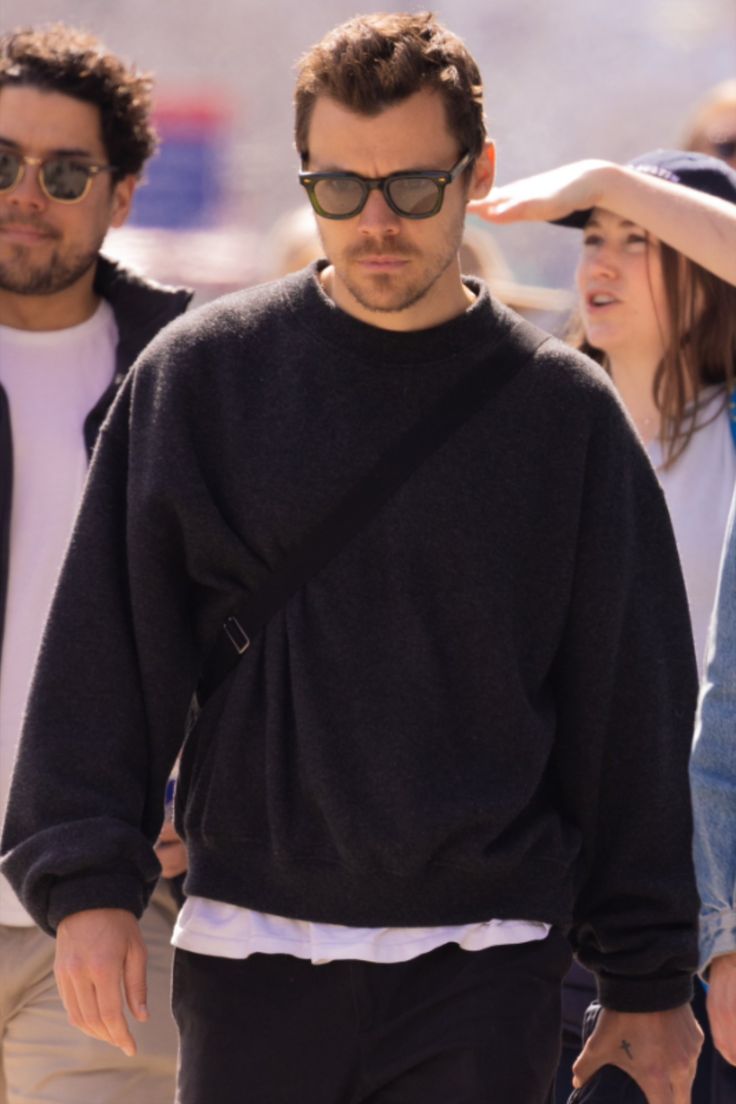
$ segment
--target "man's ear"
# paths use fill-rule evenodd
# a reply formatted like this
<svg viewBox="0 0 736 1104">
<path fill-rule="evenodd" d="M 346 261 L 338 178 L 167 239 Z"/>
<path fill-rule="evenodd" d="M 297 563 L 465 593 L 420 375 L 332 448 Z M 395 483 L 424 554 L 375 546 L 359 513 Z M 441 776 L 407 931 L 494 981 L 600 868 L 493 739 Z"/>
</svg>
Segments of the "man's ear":
<svg viewBox="0 0 736 1104">
<path fill-rule="evenodd" d="M 492 187 L 495 175 L 495 147 L 493 142 L 487 142 L 474 164 L 468 195 L 468 200 L 475 200 L 484 198 Z"/>
<path fill-rule="evenodd" d="M 129 215 L 137 182 L 135 174 L 130 174 L 114 184 L 111 197 L 112 211 L 109 226 L 117 228 L 123 225 Z"/>
</svg>

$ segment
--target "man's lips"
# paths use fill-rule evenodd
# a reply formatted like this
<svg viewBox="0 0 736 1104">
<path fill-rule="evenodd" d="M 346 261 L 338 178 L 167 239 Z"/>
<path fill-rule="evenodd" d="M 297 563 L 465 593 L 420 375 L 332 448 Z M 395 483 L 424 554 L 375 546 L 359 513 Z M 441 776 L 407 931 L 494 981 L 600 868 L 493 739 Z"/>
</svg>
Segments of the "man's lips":
<svg viewBox="0 0 736 1104">
<path fill-rule="evenodd" d="M 13 222 L 0 223 L 0 234 L 5 240 L 27 244 L 31 244 L 52 239 L 57 236 L 50 231 L 37 226 Z"/>
<path fill-rule="evenodd" d="M 364 255 L 356 258 L 357 262 L 362 266 L 369 269 L 377 269 L 396 270 L 402 267 L 408 263 L 408 258 L 392 254 L 387 255 Z"/>
</svg>

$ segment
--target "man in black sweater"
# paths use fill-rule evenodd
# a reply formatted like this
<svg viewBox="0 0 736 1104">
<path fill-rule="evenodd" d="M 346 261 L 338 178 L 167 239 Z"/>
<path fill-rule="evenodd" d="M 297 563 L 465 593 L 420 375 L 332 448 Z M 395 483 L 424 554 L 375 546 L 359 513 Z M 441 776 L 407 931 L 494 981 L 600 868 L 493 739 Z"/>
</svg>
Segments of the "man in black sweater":
<svg viewBox="0 0 736 1104">
<path fill-rule="evenodd" d="M 467 200 L 485 195 L 493 180 L 493 149 L 486 140 L 478 69 L 462 43 L 426 14 L 359 17 L 331 33 L 303 58 L 297 88 L 296 140 L 327 260 L 285 280 L 230 297 L 178 322 L 144 354 L 107 420 L 49 624 L 4 830 L 5 870 L 39 923 L 58 934 L 57 975 L 73 1023 L 131 1053 L 120 988 L 133 1015 L 144 1015 L 145 971 L 136 921 L 158 871 L 152 848 L 163 791 L 211 647 L 247 648 L 223 683 L 213 683 L 184 747 L 175 815 L 190 852 L 186 902 L 175 932 L 174 1008 L 181 1036 L 180 1103 L 409 1104 L 541 1104 L 549 1098 L 559 1044 L 559 985 L 569 963 L 568 941 L 597 976 L 604 1010 L 577 1068 L 581 1081 L 609 1062 L 636 1078 L 651 1104 L 685 1104 L 700 1044 L 688 1006 L 696 954 L 687 767 L 696 685 L 688 612 L 667 513 L 654 474 L 602 371 L 553 340 L 538 340 L 477 281 L 461 279 L 457 255 Z M 497 386 L 340 549 L 283 599 L 249 640 L 233 611 L 246 595 L 259 594 L 293 547 L 335 509 L 413 426 L 455 403 L 455 388 L 467 377 Z"/>
</svg>

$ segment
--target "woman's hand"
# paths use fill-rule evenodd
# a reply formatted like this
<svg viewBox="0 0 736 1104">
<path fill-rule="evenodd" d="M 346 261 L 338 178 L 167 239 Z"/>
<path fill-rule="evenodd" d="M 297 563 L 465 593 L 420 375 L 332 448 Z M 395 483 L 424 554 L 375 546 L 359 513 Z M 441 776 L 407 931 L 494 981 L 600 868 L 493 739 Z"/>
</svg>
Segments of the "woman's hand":
<svg viewBox="0 0 736 1104">
<path fill-rule="evenodd" d="M 728 283 L 736 285 L 736 203 L 660 177 L 655 173 L 597 160 L 586 160 L 573 163 L 496 188 L 487 198 L 469 203 L 467 211 L 495 224 L 523 221 L 554 221 L 577 211 L 596 207 L 608 210 L 631 222 Z"/>
<path fill-rule="evenodd" d="M 517 221 L 552 221 L 566 216 L 576 210 L 586 210 L 600 205 L 607 174 L 616 167 L 607 161 L 585 160 L 566 165 L 495 188 L 487 198 L 471 202 L 468 206 L 468 211 L 494 223 L 505 223 Z"/>
</svg>

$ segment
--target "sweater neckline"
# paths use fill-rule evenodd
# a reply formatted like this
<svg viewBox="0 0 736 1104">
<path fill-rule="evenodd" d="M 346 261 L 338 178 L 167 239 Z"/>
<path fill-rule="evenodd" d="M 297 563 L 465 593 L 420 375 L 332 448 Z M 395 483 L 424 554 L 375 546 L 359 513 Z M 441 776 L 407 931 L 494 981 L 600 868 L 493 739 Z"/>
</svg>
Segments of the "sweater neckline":
<svg viewBox="0 0 736 1104">
<path fill-rule="evenodd" d="M 421 330 L 399 332 L 374 326 L 356 318 L 337 306 L 324 291 L 318 275 L 327 265 L 327 261 L 321 259 L 285 281 L 290 287 L 289 299 L 297 322 L 314 337 L 357 359 L 369 359 L 382 363 L 413 365 L 440 361 L 457 356 L 466 358 L 472 347 L 496 341 L 512 321 L 512 312 L 492 299 L 484 281 L 471 277 L 463 277 L 463 281 L 476 296 L 475 301 L 460 315 L 440 325 Z"/>
</svg>

